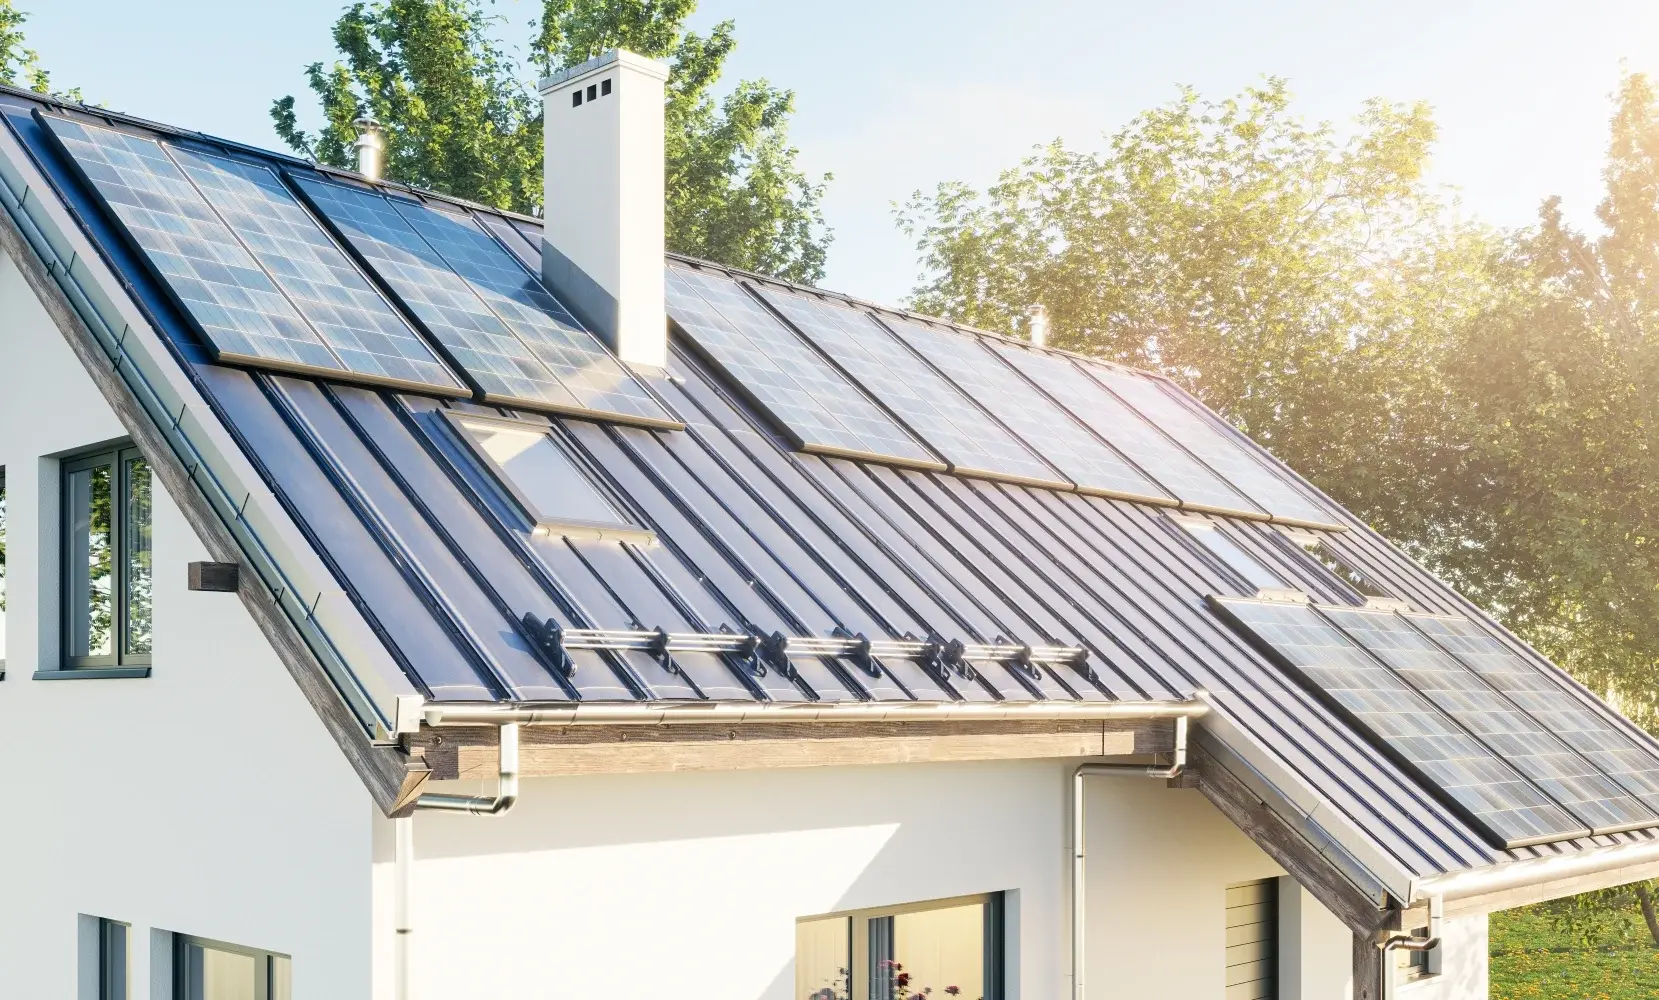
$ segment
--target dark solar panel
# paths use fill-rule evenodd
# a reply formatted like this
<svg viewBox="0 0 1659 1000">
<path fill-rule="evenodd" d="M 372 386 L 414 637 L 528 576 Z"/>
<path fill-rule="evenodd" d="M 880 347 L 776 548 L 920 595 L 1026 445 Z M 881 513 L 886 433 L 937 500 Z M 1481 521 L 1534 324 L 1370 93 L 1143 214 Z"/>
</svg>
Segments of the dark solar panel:
<svg viewBox="0 0 1659 1000">
<path fill-rule="evenodd" d="M 349 371 L 411 385 L 466 391 L 422 339 L 390 305 L 269 168 L 175 147 L 171 155 Z"/>
<path fill-rule="evenodd" d="M 1221 427 L 1210 416 L 1196 410 L 1153 379 L 1105 366 L 1084 364 L 1085 369 L 1148 420 L 1176 440 L 1257 505 L 1278 518 L 1306 524 L 1329 525 L 1336 523 L 1332 514 L 1313 502 L 1248 450 L 1247 446 Z"/>
<path fill-rule="evenodd" d="M 1307 605 L 1211 598 L 1211 602 L 1265 653 L 1296 674 L 1400 762 L 1420 775 L 1428 787 L 1459 809 L 1499 845 L 1510 848 L 1586 836 L 1590 831 L 1511 766 L 1493 754 L 1389 669 L 1372 657 Z"/>
<path fill-rule="evenodd" d="M 695 346 L 753 399 L 802 450 L 891 458 L 922 467 L 943 468 L 933 455 L 733 280 L 722 274 L 672 266 L 667 269 L 666 290 L 669 313 L 691 339 Z"/>
<path fill-rule="evenodd" d="M 196 326 L 218 359 L 344 372 L 344 366 L 156 141 L 37 112 Z"/>
<path fill-rule="evenodd" d="M 387 285 L 492 403 L 604 415 L 648 423 L 673 421 L 592 335 L 576 327 L 522 266 L 470 220 L 447 216 L 419 227 L 412 220 L 438 214 L 408 201 L 388 199 L 371 190 L 292 175 L 296 187 Z M 464 236 L 469 225 L 476 241 Z"/>
<path fill-rule="evenodd" d="M 1652 808 L 1659 808 L 1659 758 L 1627 734 L 1612 720 L 1585 703 L 1470 619 L 1405 613 L 1401 616 L 1460 660 L 1551 731 Z"/>
<path fill-rule="evenodd" d="M 1166 501 L 1173 500 L 1144 475 L 1043 394 L 1033 391 L 1030 385 L 972 336 L 933 327 L 885 314 L 880 320 L 923 356 L 1083 490 L 1133 498 Z"/>
<path fill-rule="evenodd" d="M 1130 459 L 1163 489 L 1187 505 L 1214 510 L 1248 513 L 1257 517 L 1261 513 L 1246 499 L 1072 363 L 1061 356 L 1027 350 L 1009 345 L 995 345 L 995 350 L 1118 451 Z"/>
<path fill-rule="evenodd" d="M 531 350 L 575 396 L 584 410 L 670 423 L 674 420 L 593 334 L 585 330 L 522 263 L 470 218 L 401 199 L 389 199 L 397 210 Z"/>
<path fill-rule="evenodd" d="M 1658 825 L 1659 818 L 1651 807 L 1631 795 L 1541 724 L 1419 631 L 1391 612 L 1322 607 L 1321 612 L 1361 645 L 1391 667 L 1411 685 L 1503 759 L 1515 767 L 1598 834 Z"/>
<path fill-rule="evenodd" d="M 1023 444 L 864 313 L 809 296 L 762 285 L 760 293 L 796 327 L 951 464 L 955 471 L 1001 476 L 1062 488 L 1070 486 Z"/>
</svg>

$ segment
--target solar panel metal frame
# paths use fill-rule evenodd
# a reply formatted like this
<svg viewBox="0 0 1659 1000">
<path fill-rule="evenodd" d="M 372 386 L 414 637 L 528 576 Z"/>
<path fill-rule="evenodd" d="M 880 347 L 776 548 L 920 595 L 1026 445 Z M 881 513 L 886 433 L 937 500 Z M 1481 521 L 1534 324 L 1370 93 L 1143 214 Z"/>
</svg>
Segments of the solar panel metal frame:
<svg viewBox="0 0 1659 1000">
<path fill-rule="evenodd" d="M 465 398 L 469 395 L 464 379 L 458 378 L 453 390 L 427 383 L 412 383 L 398 379 L 357 372 L 344 366 L 325 367 L 223 350 L 155 262 L 148 250 L 140 244 L 95 182 L 48 122 L 56 118 L 84 128 L 95 128 L 154 142 L 166 153 L 166 144 L 156 137 L 134 135 L 100 122 L 86 121 L 64 115 L 48 114 L 37 108 L 32 111 L 45 136 L 113 225 L 112 230 L 122 240 L 215 363 L 229 366 L 280 372 L 448 398 Z M 178 168 L 208 209 L 290 305 L 308 328 L 310 323 L 277 284 L 235 232 L 188 177 Z M 320 333 L 317 342 L 332 355 L 339 358 Z M 453 365 L 441 351 L 436 355 L 455 374 Z M 325 225 L 324 232 L 334 236 Z"/>
<path fill-rule="evenodd" d="M 1050 411 L 1055 419 L 1065 422 L 1091 443 L 1122 464 L 1126 469 L 1143 479 L 1150 488 L 1159 489 L 1158 485 L 1133 462 L 1119 452 L 1046 394 L 1032 389 L 1030 383 L 983 342 L 981 335 L 952 326 L 925 322 L 916 318 L 872 311 L 871 316 L 883 327 L 965 395 L 979 403 L 998 422 L 1063 475 L 1072 480 L 1074 491 L 1085 494 L 1132 501 L 1156 506 L 1179 507 L 1179 501 L 1168 494 L 1119 490 L 1077 482 L 1077 475 L 1041 446 L 1032 442 L 990 404 L 978 399 L 978 394 L 914 342 L 904 328 L 910 328 L 948 338 L 974 357 L 982 357 L 986 366 L 1006 376 L 1013 389 Z"/>
<path fill-rule="evenodd" d="M 1064 491 L 1075 489 L 1075 485 L 1045 458 L 936 368 L 862 309 L 837 304 L 801 290 L 769 284 L 763 287 L 751 279 L 737 282 L 766 308 L 852 383 L 860 387 L 916 438 L 947 461 L 949 472 L 963 476 Z M 959 395 L 961 404 L 981 416 L 1038 465 L 1049 468 L 1053 476 L 1041 478 L 1005 472 L 979 465 L 957 463 L 945 447 L 878 394 L 868 380 L 854 372 L 770 296 L 774 294 L 803 298 L 811 305 L 846 311 L 867 327 L 870 337 L 884 337 L 916 364 L 920 371 L 938 380 L 944 388 Z M 873 361 L 886 367 L 882 359 L 871 352 Z M 919 399 L 936 409 L 933 401 L 917 395 Z"/>
<path fill-rule="evenodd" d="M 1365 739 L 1367 743 L 1413 778 L 1420 787 L 1458 815 L 1497 848 L 1509 850 L 1586 838 L 1593 835 L 1592 828 L 1585 826 L 1532 837 L 1512 838 L 1497 829 L 1454 796 L 1413 761 L 1311 678 L 1231 611 L 1229 603 L 1264 605 L 1286 603 L 1206 594 L 1205 603 L 1249 644 Z M 1514 778 L 1536 791 L 1552 806 L 1574 821 L 1579 820 L 1506 761 L 1493 756 L 1502 766 L 1514 772 Z M 1377 668 L 1397 677 L 1393 670 L 1363 647 L 1349 638 L 1350 643 L 1364 656 L 1376 662 Z M 1463 727 L 1447 717 L 1454 729 L 1478 743 Z M 1419 698 L 1425 698 L 1402 678 L 1399 682 Z M 1346 634 L 1321 616 L 1317 617 L 1346 639 Z M 1311 605 L 1296 604 L 1314 614 L 1318 614 Z M 1428 703 L 1432 710 L 1445 716 L 1439 708 Z"/>
<path fill-rule="evenodd" d="M 722 385 L 737 393 L 753 411 L 763 416 L 767 424 L 787 442 L 794 451 L 936 472 L 946 472 L 949 464 L 938 459 L 911 459 L 884 453 L 807 441 L 748 386 L 743 378 L 699 342 L 697 338 L 670 314 L 670 320 L 692 353 L 722 375 Z M 858 384 L 848 381 L 854 392 L 878 410 L 914 441 L 909 428 L 892 416 Z M 740 279 L 717 268 L 693 267 L 689 264 L 669 264 L 664 266 L 684 270 L 713 271 L 738 286 L 741 294 L 750 294 L 741 288 Z M 787 335 L 798 340 L 802 339 L 792 329 L 774 316 Z M 933 454 L 925 442 L 915 442 L 924 453 Z M 817 352 L 810 344 L 802 343 L 802 350 Z M 756 308 L 764 312 L 766 308 L 757 302 Z M 840 375 L 840 369 L 830 365 L 832 369 Z"/>
<path fill-rule="evenodd" d="M 284 169 L 283 174 L 293 190 L 379 290 L 393 302 L 445 361 L 470 387 L 470 398 L 476 403 L 666 430 L 684 430 L 684 423 L 672 417 L 672 411 L 653 393 L 648 393 L 669 417 L 658 419 L 631 414 L 485 391 L 467 366 L 463 365 L 421 317 L 416 309 L 379 271 L 322 206 L 318 204 L 291 170 Z M 377 188 L 327 174 L 321 174 L 312 182 L 331 185 L 389 200 L 387 195 Z M 484 234 L 512 259 L 528 269 L 528 264 L 487 227 L 479 225 Z M 464 277 L 450 267 L 450 271 L 478 299 L 479 305 L 505 327 L 508 333 L 517 336 L 472 289 Z M 531 356 L 562 389 L 565 384 L 531 352 Z M 639 378 L 624 365 L 623 370 L 638 383 Z M 411 227 L 417 238 L 425 239 Z"/>
<path fill-rule="evenodd" d="M 1327 621 L 1388 667 L 1408 685 L 1415 689 L 1495 755 L 1509 762 L 1577 818 L 1589 826 L 1593 834 L 1599 836 L 1659 827 L 1659 811 L 1636 795 L 1546 727 L 1544 723 L 1492 685 L 1483 676 L 1401 616 L 1390 610 L 1360 607 L 1315 606 L 1315 610 Z M 1525 719 L 1533 729 L 1533 734 L 1504 734 L 1514 736 L 1537 735 L 1560 745 L 1553 750 L 1554 755 L 1569 756 L 1577 760 L 1588 773 L 1577 775 L 1534 776 L 1516 762 L 1522 755 L 1502 751 L 1490 744 L 1488 737 L 1465 721 L 1458 709 L 1444 705 L 1404 669 L 1395 665 L 1381 652 L 1373 648 L 1353 629 L 1343 624 L 1342 616 L 1357 616 L 1381 617 L 1397 624 L 1397 630 L 1414 636 L 1435 653 L 1446 658 L 1451 668 L 1447 672 L 1468 680 L 1473 688 L 1502 704 L 1501 710 Z M 1582 813 L 1578 802 L 1567 800 L 1552 792 L 1543 782 L 1551 780 L 1567 781 L 1574 778 L 1599 778 L 1607 782 L 1624 798 L 1645 809 L 1648 813 L 1643 819 L 1611 824 L 1599 824 Z M 1480 714 L 1481 709 L 1470 709 L 1471 716 Z"/>
<path fill-rule="evenodd" d="M 1240 432 L 1192 404 L 1184 395 L 1156 375 L 1110 366 L 1091 360 L 1073 359 L 1073 363 L 1122 402 L 1183 447 L 1191 456 L 1241 495 L 1263 509 L 1274 523 L 1325 530 L 1344 531 L 1348 527 L 1333 519 L 1319 520 L 1275 513 L 1267 501 L 1257 496 L 1180 439 L 1152 414 L 1143 411 L 1136 402 L 1114 387 L 1104 375 L 1109 374 L 1146 382 L 1151 391 L 1159 393 L 1170 406 L 1178 407 L 1195 421 L 1210 428 L 1216 435 L 1225 439 L 1254 468 L 1312 508 L 1321 508 L 1322 504 L 1304 494 L 1297 484 L 1287 479 L 1280 470 L 1268 464 L 1239 438 Z"/>
<path fill-rule="evenodd" d="M 1012 352 L 1035 356 L 1064 365 L 1076 372 L 1077 376 L 1114 402 L 1127 408 L 1171 452 L 1185 457 L 1248 505 L 1253 502 L 1194 456 L 1176 441 L 1121 400 L 1076 364 L 1071 356 L 1043 349 L 1034 349 L 1010 340 L 999 339 L 988 346 L 1037 392 L 1041 392 L 1064 411 L 1086 427 L 1100 440 L 1113 448 L 1158 487 L 1177 499 L 1180 509 L 1203 513 L 1219 514 L 1248 520 L 1271 521 L 1271 514 L 1251 506 L 1224 506 L 1182 499 L 1178 490 L 1159 479 L 1155 473 L 1114 443 L 1061 397 L 1042 384 L 1009 357 Z"/>
</svg>

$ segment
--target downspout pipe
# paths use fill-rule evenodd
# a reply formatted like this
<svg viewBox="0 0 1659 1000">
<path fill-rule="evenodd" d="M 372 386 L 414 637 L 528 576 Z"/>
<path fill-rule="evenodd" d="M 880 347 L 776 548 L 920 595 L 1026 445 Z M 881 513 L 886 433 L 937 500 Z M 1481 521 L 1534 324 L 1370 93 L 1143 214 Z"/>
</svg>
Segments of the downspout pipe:
<svg viewBox="0 0 1659 1000">
<path fill-rule="evenodd" d="M 498 783 L 495 795 L 469 796 L 430 793 L 419 796 L 414 809 L 458 812 L 482 816 L 499 816 L 510 810 L 518 800 L 520 764 L 520 723 L 513 722 L 501 725 L 498 756 Z M 413 928 L 411 905 L 413 890 L 414 832 L 412 814 L 394 819 L 396 842 L 394 868 L 394 995 L 397 1000 L 410 1000 L 410 968 Z"/>
<path fill-rule="evenodd" d="M 1424 952 L 1433 954 L 1441 944 L 1444 903 L 1443 897 L 1429 897 L 1429 925 L 1427 938 L 1418 938 L 1408 935 L 1391 935 L 1379 945 L 1382 954 L 1380 968 L 1379 1000 L 1394 1000 L 1396 993 L 1395 977 L 1390 966 L 1390 957 L 1393 951 Z M 1440 972 L 1431 956 L 1431 973 Z"/>
<path fill-rule="evenodd" d="M 1175 735 L 1172 761 L 1168 766 L 1097 763 L 1083 763 L 1074 770 L 1072 780 L 1072 881 L 1071 902 L 1072 1000 L 1085 1000 L 1086 904 L 1086 877 L 1085 778 L 1091 776 L 1139 777 L 1168 780 L 1179 777 L 1185 770 L 1187 763 L 1189 717 L 1182 715 L 1175 717 Z"/>
</svg>

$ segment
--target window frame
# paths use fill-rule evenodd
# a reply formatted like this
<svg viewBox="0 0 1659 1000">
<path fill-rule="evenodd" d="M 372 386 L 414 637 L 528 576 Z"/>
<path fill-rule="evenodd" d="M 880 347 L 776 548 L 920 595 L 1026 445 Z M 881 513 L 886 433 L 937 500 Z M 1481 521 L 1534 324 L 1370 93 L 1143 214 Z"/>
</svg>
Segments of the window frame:
<svg viewBox="0 0 1659 1000">
<path fill-rule="evenodd" d="M 1222 523 L 1212 518 L 1165 510 L 1164 515 L 1184 544 L 1238 585 L 1238 597 L 1305 603 L 1310 599 L 1305 592 L 1286 582 L 1282 573 L 1277 572 L 1259 557 L 1247 551 L 1224 531 Z M 1252 564 L 1267 579 L 1274 581 L 1276 586 L 1261 585 L 1251 581 L 1245 571 L 1237 566 L 1227 553 L 1210 544 L 1207 539 L 1217 539 L 1233 553 Z"/>
<path fill-rule="evenodd" d="M 190 977 L 189 951 L 192 947 L 253 958 L 256 962 L 256 972 L 261 978 L 256 984 L 254 1000 L 291 1000 L 291 996 L 273 996 L 277 977 L 277 962 L 288 962 L 291 971 L 292 956 L 181 933 L 173 933 L 172 952 L 173 963 L 172 978 L 172 1000 L 189 1000 L 192 983 Z"/>
<path fill-rule="evenodd" d="M 656 532 L 640 525 L 625 503 L 594 472 L 589 462 L 565 441 L 552 424 L 444 408 L 439 411 L 447 426 L 472 459 L 487 473 L 513 506 L 529 520 L 533 533 L 557 535 L 581 539 L 626 541 L 645 546 L 657 544 Z M 465 425 L 469 422 L 498 426 L 516 432 L 541 434 L 559 451 L 593 491 L 617 514 L 619 521 L 614 523 L 551 515 L 543 512 L 506 469 L 485 451 Z"/>
<path fill-rule="evenodd" d="M 1311 566 L 1312 570 L 1332 582 L 1358 606 L 1383 610 L 1414 611 L 1411 603 L 1399 597 L 1325 542 L 1325 533 L 1305 528 L 1281 525 L 1277 527 L 1279 536 L 1295 556 Z M 1367 594 L 1344 571 L 1379 593 L 1375 595 Z"/>
<path fill-rule="evenodd" d="M 981 939 L 985 1000 L 1004 1000 L 1007 996 L 1007 961 L 1008 939 L 1006 914 L 1007 893 L 1002 891 L 975 894 L 796 917 L 796 924 L 834 919 L 848 920 L 848 1000 L 882 1000 L 872 992 L 874 968 L 873 943 L 876 929 L 885 921 L 891 934 L 891 918 L 909 914 L 949 909 L 978 903 L 984 906 L 983 935 Z M 949 1000 L 941 994 L 935 994 L 936 1000 Z"/>
<path fill-rule="evenodd" d="M 98 1000 L 129 1000 L 131 985 L 130 924 L 105 918 L 98 918 Z"/>
<path fill-rule="evenodd" d="M 126 553 L 129 489 L 126 478 L 126 464 L 132 459 L 140 459 L 151 470 L 152 585 L 154 577 L 153 522 L 154 470 L 146 455 L 130 441 L 121 441 L 64 457 L 59 463 L 58 481 L 59 511 L 58 541 L 59 577 L 58 668 L 38 671 L 35 679 L 90 678 L 141 678 L 150 676 L 153 653 L 130 653 L 126 649 L 130 619 L 128 588 L 131 576 Z M 110 653 L 85 656 L 71 655 L 72 617 L 77 610 L 71 593 L 72 521 L 69 506 L 70 477 L 96 467 L 110 469 Z"/>
<path fill-rule="evenodd" d="M 6 678 L 7 652 L 7 628 L 8 576 L 6 558 L 6 546 L 10 513 L 8 502 L 6 467 L 0 464 L 0 682 Z"/>
</svg>

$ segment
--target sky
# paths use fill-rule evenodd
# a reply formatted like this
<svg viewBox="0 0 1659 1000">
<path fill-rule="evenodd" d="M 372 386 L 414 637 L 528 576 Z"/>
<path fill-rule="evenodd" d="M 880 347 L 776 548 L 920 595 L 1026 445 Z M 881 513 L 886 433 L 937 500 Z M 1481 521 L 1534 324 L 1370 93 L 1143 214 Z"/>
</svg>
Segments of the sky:
<svg viewBox="0 0 1659 1000">
<path fill-rule="evenodd" d="M 1039 145 L 1059 137 L 1074 148 L 1095 149 L 1139 111 L 1172 100 L 1183 83 L 1211 97 L 1229 96 L 1270 74 L 1289 79 L 1298 112 L 1310 121 L 1349 122 L 1367 97 L 1430 102 L 1442 130 L 1429 180 L 1455 188 L 1466 212 L 1498 226 L 1527 225 L 1545 196 L 1561 195 L 1569 220 L 1593 227 L 1612 94 L 1623 68 L 1659 74 L 1659 5 L 1648 0 L 1582 0 L 1570 5 L 1540 0 L 1425 0 L 1151 4 L 1113 0 L 839 0 L 828 4 L 780 0 L 703 0 L 694 27 L 734 18 L 739 42 L 727 79 L 764 77 L 797 93 L 791 134 L 807 173 L 833 173 L 824 207 L 834 234 L 824 286 L 881 301 L 898 302 L 917 284 L 916 251 L 894 225 L 892 205 L 948 179 L 984 186 Z M 257 145 L 280 148 L 266 112 L 273 97 L 303 93 L 303 66 L 333 57 L 329 31 L 342 0 L 146 0 L 14 0 L 31 17 L 24 32 L 59 86 L 80 86 L 89 102 Z M 522 26 L 540 9 L 533 0 L 495 0 L 509 37 L 528 37 Z"/>
</svg>

